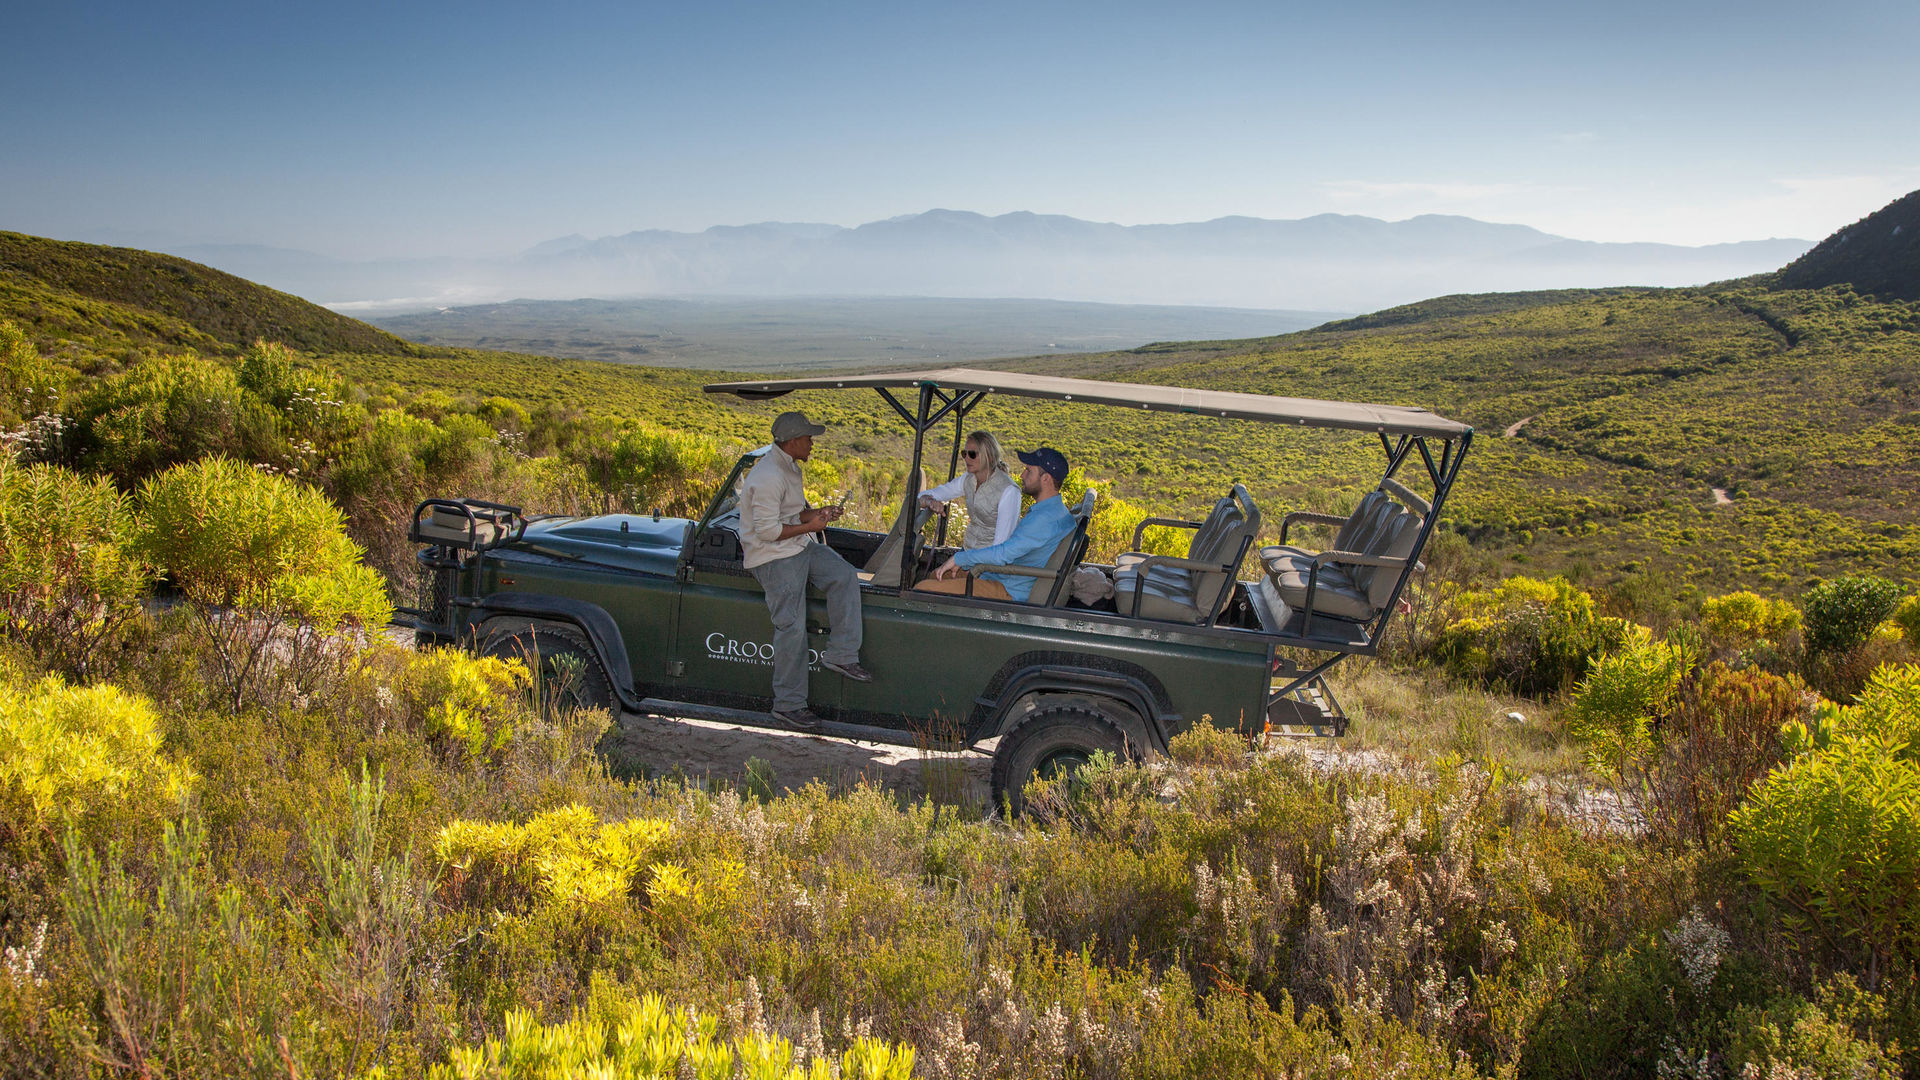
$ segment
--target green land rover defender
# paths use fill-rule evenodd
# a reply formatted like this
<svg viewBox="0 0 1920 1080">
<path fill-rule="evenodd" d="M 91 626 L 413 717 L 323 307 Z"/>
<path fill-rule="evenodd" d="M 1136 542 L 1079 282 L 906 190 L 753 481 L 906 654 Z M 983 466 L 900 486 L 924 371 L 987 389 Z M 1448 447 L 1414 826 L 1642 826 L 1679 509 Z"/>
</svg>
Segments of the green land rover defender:
<svg viewBox="0 0 1920 1080">
<path fill-rule="evenodd" d="M 912 480 L 892 534 L 829 527 L 822 538 L 861 572 L 867 684 L 812 666 L 810 699 L 830 735 L 893 743 L 973 746 L 998 738 L 992 775 L 995 800 L 1018 807 L 1026 779 L 1076 767 L 1100 750 L 1146 759 L 1165 752 L 1170 738 L 1203 719 L 1230 730 L 1340 734 L 1346 719 L 1323 677 L 1342 657 L 1374 653 L 1465 459 L 1473 429 L 1420 409 L 962 369 L 730 383 L 705 388 L 754 400 L 825 389 L 871 388 L 894 408 L 915 434 L 911 478 L 920 476 L 928 434 L 951 421 L 953 475 L 968 413 L 991 394 L 1377 434 L 1387 464 L 1380 480 L 1349 516 L 1293 512 L 1281 518 L 1277 546 L 1258 547 L 1264 513 L 1240 483 L 1223 492 L 1203 521 L 1147 520 L 1134 532 L 1133 552 L 1097 567 L 1114 585 L 1111 599 L 1089 608 L 1072 599 L 1071 577 L 1084 566 L 1092 494 L 1073 508 L 1079 524 L 1043 569 L 980 567 L 975 572 L 1024 573 L 1037 579 L 1028 603 L 911 590 L 953 550 L 924 537 Z M 410 534 L 425 572 L 421 607 L 410 609 L 418 639 L 563 666 L 581 704 L 780 728 L 771 713 L 771 625 L 759 583 L 742 565 L 735 490 L 763 449 L 744 455 L 700 520 L 617 514 L 583 517 L 526 517 L 520 509 L 469 499 L 431 499 L 417 507 Z M 1138 552 L 1148 525 L 1174 526 L 1192 533 L 1185 557 Z M 808 634 L 826 634 L 824 601 L 809 597 Z M 1322 547 L 1303 546 L 1302 525 L 1335 530 Z M 1425 496 L 1398 478 L 1410 460 L 1424 476 Z"/>
</svg>

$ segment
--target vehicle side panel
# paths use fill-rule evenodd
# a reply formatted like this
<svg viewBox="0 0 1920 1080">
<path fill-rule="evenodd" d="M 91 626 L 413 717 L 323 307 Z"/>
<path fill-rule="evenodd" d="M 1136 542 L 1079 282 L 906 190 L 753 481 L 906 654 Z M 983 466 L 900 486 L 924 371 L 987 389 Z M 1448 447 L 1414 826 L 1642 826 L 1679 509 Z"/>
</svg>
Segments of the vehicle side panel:
<svg viewBox="0 0 1920 1080">
<path fill-rule="evenodd" d="M 566 597 L 597 605 L 607 611 L 621 631 L 637 688 L 647 688 L 667 682 L 666 656 L 677 583 L 670 577 L 558 561 L 508 550 L 489 554 L 478 568 L 477 596 L 510 591 Z"/>
<path fill-rule="evenodd" d="M 684 676 L 668 679 L 665 696 L 761 710 L 771 707 L 773 632 L 764 594 L 756 578 L 743 572 L 697 570 L 684 588 L 679 629 L 671 650 L 672 658 L 684 665 Z M 812 589 L 806 602 L 812 702 L 817 709 L 838 705 L 837 687 L 843 680 L 818 665 L 818 655 L 829 624 L 824 599 Z"/>
<path fill-rule="evenodd" d="M 990 718 L 979 710 L 980 698 L 1020 667 L 1039 664 L 1145 674 L 1145 682 L 1163 691 L 1167 702 L 1157 708 L 1182 715 L 1182 727 L 1209 714 L 1219 726 L 1260 725 L 1268 682 L 1268 653 L 1265 643 L 1253 635 L 1242 645 L 1216 637 L 1202 642 L 1137 624 L 1107 626 L 1076 618 L 1071 610 L 971 604 L 904 595 L 868 594 L 865 599 L 866 642 L 863 663 L 877 675 L 873 684 L 849 683 L 842 688 L 844 706 L 862 723 L 886 724 L 882 714 L 899 713 L 905 718 L 889 724 L 937 722 L 986 738 L 993 733 L 975 727 Z"/>
</svg>

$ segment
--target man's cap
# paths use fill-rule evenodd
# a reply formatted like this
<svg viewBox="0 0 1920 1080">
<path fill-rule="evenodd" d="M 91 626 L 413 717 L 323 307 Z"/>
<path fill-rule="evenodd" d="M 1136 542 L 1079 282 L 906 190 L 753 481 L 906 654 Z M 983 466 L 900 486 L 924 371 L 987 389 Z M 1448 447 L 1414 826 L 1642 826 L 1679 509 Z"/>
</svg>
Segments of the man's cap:
<svg viewBox="0 0 1920 1080">
<path fill-rule="evenodd" d="M 779 414 L 772 423 L 772 442 L 779 443 L 807 436 L 818 436 L 826 430 L 824 426 L 812 423 L 803 412 L 792 411 Z"/>
<path fill-rule="evenodd" d="M 1055 479 L 1056 485 L 1064 483 L 1070 470 L 1067 460 L 1060 452 L 1050 447 L 1042 447 L 1030 452 L 1019 452 L 1017 456 L 1023 464 L 1037 467 Z"/>
</svg>

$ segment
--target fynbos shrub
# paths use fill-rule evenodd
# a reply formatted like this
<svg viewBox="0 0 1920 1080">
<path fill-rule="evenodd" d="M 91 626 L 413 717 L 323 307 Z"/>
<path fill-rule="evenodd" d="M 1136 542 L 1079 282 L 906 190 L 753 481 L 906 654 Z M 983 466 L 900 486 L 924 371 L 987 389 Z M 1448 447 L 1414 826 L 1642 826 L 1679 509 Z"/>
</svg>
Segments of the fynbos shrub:
<svg viewBox="0 0 1920 1080">
<path fill-rule="evenodd" d="M 1731 825 L 1744 862 L 1754 880 L 1836 941 L 1855 943 L 1868 954 L 1868 983 L 1874 982 L 1892 958 L 1920 959 L 1920 842 L 1920 762 L 1910 741 L 1920 720 L 1920 668 L 1885 669 L 1870 682 L 1859 707 L 1835 709 L 1803 743 L 1809 747 L 1793 761 L 1772 773 L 1732 815 Z"/>
<path fill-rule="evenodd" d="M 1701 611 L 1703 628 L 1712 639 L 1738 649 L 1744 649 L 1761 642 L 1777 642 L 1787 633 L 1800 626 L 1801 612 L 1787 601 L 1768 599 L 1750 591 L 1740 591 L 1704 600 Z"/>
<path fill-rule="evenodd" d="M 151 560 L 195 606 L 212 648 L 222 685 L 236 705 L 251 692 L 268 699 L 281 689 L 270 675 L 298 682 L 322 647 L 321 636 L 344 625 L 378 627 L 391 619 L 391 607 L 381 578 L 360 562 L 360 549 L 345 535 L 343 515 L 320 492 L 228 459 L 210 458 L 175 467 L 143 483 L 139 496 L 144 519 L 139 545 Z M 277 636 L 284 644 L 278 666 L 266 665 L 268 646 Z"/>
<path fill-rule="evenodd" d="M 521 660 L 471 656 L 454 649 L 436 649 L 408 658 L 403 685 L 410 711 L 430 737 L 451 741 L 473 756 L 481 757 L 504 748 L 529 711 L 524 696 L 532 678 Z"/>
<path fill-rule="evenodd" d="M 436 858 L 451 871 L 446 883 L 454 894 L 518 907 L 534 902 L 580 905 L 605 903 L 624 899 L 646 873 L 653 873 L 655 891 L 692 890 L 684 871 L 676 866 L 651 864 L 650 860 L 672 831 L 664 820 L 638 819 L 602 824 L 590 808 L 574 804 L 538 815 L 524 825 L 456 819 L 440 831 L 434 846 Z"/>
<path fill-rule="evenodd" d="M 23 466 L 0 450 L 0 633 L 25 643 L 40 661 L 54 667 L 84 676 L 96 651 L 135 610 L 149 580 L 147 566 L 133 551 L 134 523 L 128 500 L 105 478 L 84 478 L 58 466 Z"/>
<path fill-rule="evenodd" d="M 126 488 L 167 467 L 212 455 L 225 455 L 280 466 L 288 459 L 282 423 L 272 408 L 241 386 L 233 371 L 215 362 L 190 356 L 149 358 L 127 372 L 98 382 L 74 404 L 80 463 L 88 469 L 108 472 Z"/>
<path fill-rule="evenodd" d="M 1545 696 L 1568 689 L 1583 676 L 1596 658 L 1618 649 L 1628 641 L 1630 623 L 1598 614 L 1592 597 L 1561 577 L 1543 581 L 1516 575 L 1489 590 L 1464 593 L 1456 601 L 1462 615 L 1437 635 L 1431 656 L 1454 675 L 1490 685 L 1502 685 L 1531 696 Z"/>
<path fill-rule="evenodd" d="M 1573 694 L 1567 714 L 1569 730 L 1589 748 L 1589 764 L 1598 772 L 1619 780 L 1651 759 L 1656 752 L 1655 729 L 1664 720 L 1675 692 L 1691 665 L 1691 657 L 1669 643 L 1649 639 L 1642 630 L 1642 639 L 1621 651 L 1598 658 Z"/>
<path fill-rule="evenodd" d="M 0 667 L 0 805 L 15 828 L 46 830 L 63 821 L 153 819 L 190 790 L 196 780 L 192 770 L 162 752 L 160 722 L 152 702 L 109 685 L 74 687 L 54 675 L 33 681 L 14 669 Z"/>
<path fill-rule="evenodd" d="M 504 1035 L 481 1046 L 454 1048 L 447 1065 L 434 1067 L 431 1080 L 477 1080 L 484 1077 L 694 1077 L 703 1080 L 730 1080 L 737 1075 L 756 1080 L 909 1080 L 913 1072 L 914 1048 L 859 1036 L 833 1064 L 821 1053 L 799 1055 L 791 1041 L 763 1030 L 749 1030 L 730 1040 L 721 1036 L 719 1017 L 668 1007 L 657 994 L 608 1002 L 597 994 L 592 1006 L 564 1022 L 543 1026 L 529 1010 L 512 1010 L 506 1017 Z"/>
<path fill-rule="evenodd" d="M 1871 576 L 1857 576 L 1822 582 L 1809 590 L 1804 600 L 1807 647 L 1812 653 L 1836 653 L 1854 649 L 1866 643 L 1878 625 L 1893 613 L 1899 599 L 1899 587 L 1883 579 Z"/>
</svg>

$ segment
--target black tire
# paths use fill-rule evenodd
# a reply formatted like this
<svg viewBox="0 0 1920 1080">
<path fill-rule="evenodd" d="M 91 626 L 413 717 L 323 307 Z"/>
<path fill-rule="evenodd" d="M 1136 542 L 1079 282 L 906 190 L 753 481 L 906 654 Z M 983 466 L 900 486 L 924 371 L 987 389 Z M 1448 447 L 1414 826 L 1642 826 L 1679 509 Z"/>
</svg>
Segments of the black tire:
<svg viewBox="0 0 1920 1080">
<path fill-rule="evenodd" d="M 504 633 L 496 633 L 487 640 L 483 655 L 525 661 L 540 681 L 540 685 L 558 687 L 558 703 L 573 708 L 603 709 L 617 714 L 617 700 L 611 680 L 597 652 L 585 635 L 575 628 L 551 623 L 541 623 Z"/>
<path fill-rule="evenodd" d="M 1035 774 L 1047 780 L 1086 765 L 1094 753 L 1105 751 L 1124 761 L 1130 756 L 1125 735 L 1096 706 L 1080 704 L 1059 704 L 1039 707 L 1003 738 L 993 760 L 992 791 L 995 807 L 1009 807 L 1015 814 L 1024 813 L 1024 788 Z"/>
</svg>

